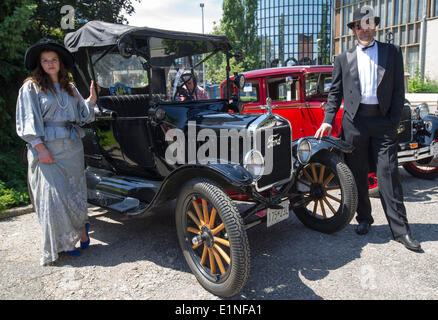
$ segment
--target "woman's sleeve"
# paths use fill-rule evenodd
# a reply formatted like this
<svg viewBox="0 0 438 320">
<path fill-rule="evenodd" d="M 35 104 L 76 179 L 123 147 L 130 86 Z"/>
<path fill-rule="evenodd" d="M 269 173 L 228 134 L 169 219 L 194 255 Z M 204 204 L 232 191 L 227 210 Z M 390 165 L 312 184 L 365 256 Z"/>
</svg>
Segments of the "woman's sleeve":
<svg viewBox="0 0 438 320">
<path fill-rule="evenodd" d="M 91 103 L 83 98 L 80 93 L 74 85 L 72 85 L 73 89 L 74 92 L 77 98 L 77 106 L 79 118 L 79 124 L 82 125 L 92 122 L 95 120 L 95 113 L 94 109 L 97 105 Z"/>
<path fill-rule="evenodd" d="M 43 118 L 41 112 L 38 94 L 36 86 L 29 80 L 20 88 L 17 100 L 16 109 L 16 131 L 19 137 L 25 141 L 34 145 L 42 142 L 45 132 Z"/>
</svg>

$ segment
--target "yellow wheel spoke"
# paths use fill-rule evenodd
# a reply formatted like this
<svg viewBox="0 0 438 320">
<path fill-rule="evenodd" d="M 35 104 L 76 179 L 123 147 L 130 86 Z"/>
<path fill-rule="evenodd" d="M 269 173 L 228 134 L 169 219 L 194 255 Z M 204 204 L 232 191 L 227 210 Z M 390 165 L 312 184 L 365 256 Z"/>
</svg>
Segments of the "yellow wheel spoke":
<svg viewBox="0 0 438 320">
<path fill-rule="evenodd" d="M 212 274 L 216 274 L 216 267 L 214 256 L 212 249 L 208 248 L 208 252 L 210 265 L 210 270 Z"/>
<path fill-rule="evenodd" d="M 327 193 L 325 195 L 331 199 L 340 203 L 341 203 L 341 199 L 339 199 Z"/>
<path fill-rule="evenodd" d="M 192 233 L 194 233 L 198 235 L 200 234 L 200 230 L 194 229 L 196 228 L 188 227 L 187 230 L 188 231 Z"/>
<path fill-rule="evenodd" d="M 327 218 L 324 205 L 323 206 L 323 202 L 321 198 L 320 200 L 319 200 L 323 215 L 324 218 Z"/>
<path fill-rule="evenodd" d="M 220 257 L 218 253 L 215 249 L 215 248 L 210 249 L 212 250 L 214 257 L 219 267 L 221 274 L 225 274 L 226 272 L 225 268 L 224 267 Z"/>
<path fill-rule="evenodd" d="M 208 210 L 207 201 L 204 199 L 202 199 L 202 203 L 203 211 L 204 221 L 207 226 L 209 223 L 209 219 Z"/>
<path fill-rule="evenodd" d="M 323 199 L 324 201 L 333 213 L 334 214 L 336 214 L 336 211 L 330 203 L 326 198 L 327 197 L 323 197 Z"/>
<path fill-rule="evenodd" d="M 332 180 L 335 175 L 332 173 L 330 173 L 330 174 L 323 183 L 322 186 L 324 187 Z"/>
<path fill-rule="evenodd" d="M 321 165 L 319 179 L 318 178 L 318 183 L 320 183 L 320 185 L 323 181 L 324 174 L 325 170 L 325 165 Z"/>
<path fill-rule="evenodd" d="M 309 182 L 314 182 L 313 180 L 305 168 L 303 168 L 303 171 L 302 169 L 304 175 L 305 175 Z"/>
<path fill-rule="evenodd" d="M 313 177 L 313 180 L 314 182 L 318 181 L 316 170 L 315 165 L 315 163 L 311 163 L 311 169 Z"/>
<path fill-rule="evenodd" d="M 214 248 L 219 252 L 222 257 L 227 263 L 229 266 L 231 261 L 230 258 L 226 252 L 220 247 L 216 244 L 214 244 Z"/>
<path fill-rule="evenodd" d="M 208 249 L 206 245 L 204 245 L 204 247 L 201 260 L 200 263 L 202 265 L 204 265 L 206 261 L 207 257 L 208 250 L 206 249 Z"/>
<path fill-rule="evenodd" d="M 227 240 L 221 238 L 215 237 L 214 236 L 214 241 L 219 243 L 228 247 L 230 247 L 230 242 Z"/>
<path fill-rule="evenodd" d="M 326 191 L 335 190 L 339 190 L 342 188 L 339 186 L 334 186 L 330 187 L 326 187 L 325 189 Z"/>
<path fill-rule="evenodd" d="M 314 216 L 316 216 L 317 207 L 318 205 L 318 201 L 313 201 L 315 202 L 312 214 Z"/>
<path fill-rule="evenodd" d="M 203 220 L 201 211 L 197 202 L 195 201 L 197 200 L 192 200 L 192 204 L 195 209 L 196 212 L 199 220 L 203 226 L 205 224 Z"/>
<path fill-rule="evenodd" d="M 217 227 L 211 231 L 213 236 L 214 236 L 222 230 L 224 229 L 224 225 L 223 223 L 221 224 Z"/>
<path fill-rule="evenodd" d="M 198 227 L 200 230 L 202 226 L 199 220 L 195 217 L 193 213 L 189 210 L 187 213 L 189 217 L 193 220 Z"/>
<path fill-rule="evenodd" d="M 216 210 L 213 206 L 211 213 L 209 225 L 209 228 L 212 229 L 214 225 L 216 216 Z"/>
<path fill-rule="evenodd" d="M 310 184 L 308 184 L 302 180 L 300 179 L 298 179 L 298 182 L 310 188 Z"/>
<path fill-rule="evenodd" d="M 195 250 L 200 247 L 203 243 L 198 243 L 200 244 L 194 245 L 193 244 L 192 249 Z"/>
</svg>

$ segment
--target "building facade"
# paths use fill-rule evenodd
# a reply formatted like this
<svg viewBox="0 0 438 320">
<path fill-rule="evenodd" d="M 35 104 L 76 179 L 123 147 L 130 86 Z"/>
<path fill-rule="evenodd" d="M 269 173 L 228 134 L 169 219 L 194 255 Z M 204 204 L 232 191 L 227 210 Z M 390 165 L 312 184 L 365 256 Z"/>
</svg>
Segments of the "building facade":
<svg viewBox="0 0 438 320">
<path fill-rule="evenodd" d="M 355 38 L 352 31 L 347 27 L 347 23 L 351 21 L 354 9 L 361 6 L 366 5 L 372 8 L 375 16 L 379 16 L 381 20 L 376 30 L 376 39 L 383 42 L 387 41 L 389 36 L 393 43 L 401 46 L 403 53 L 405 69 L 413 77 L 417 72 L 421 75 L 425 75 L 434 80 L 438 80 L 438 65 L 436 59 L 437 46 L 436 42 L 438 31 L 438 0 L 372 0 L 364 1 L 342 0 L 334 0 L 332 16 L 333 16 L 332 25 L 333 26 L 332 51 L 334 56 L 350 48 L 356 44 Z"/>
<path fill-rule="evenodd" d="M 262 68 L 301 64 L 326 64 L 330 63 L 331 49 L 331 27 L 332 13 L 333 9 L 331 0 L 259 0 L 257 13 L 258 33 L 261 39 L 261 52 Z"/>
</svg>

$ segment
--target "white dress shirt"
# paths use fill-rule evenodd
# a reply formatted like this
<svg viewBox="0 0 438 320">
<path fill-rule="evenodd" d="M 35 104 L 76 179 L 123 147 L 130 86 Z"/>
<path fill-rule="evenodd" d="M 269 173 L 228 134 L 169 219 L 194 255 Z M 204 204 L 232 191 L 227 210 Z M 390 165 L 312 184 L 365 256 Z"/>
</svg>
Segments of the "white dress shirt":
<svg viewBox="0 0 438 320">
<path fill-rule="evenodd" d="M 374 39 L 368 46 L 363 46 L 359 42 L 357 45 L 357 50 L 356 48 L 357 56 L 358 72 L 360 84 L 361 96 L 361 104 L 378 104 L 377 93 L 377 79 L 378 57 L 378 45 Z M 366 47 L 368 49 L 363 50 Z"/>
<path fill-rule="evenodd" d="M 364 46 L 358 43 L 356 51 L 357 55 L 358 73 L 359 77 L 361 94 L 361 104 L 378 104 L 377 93 L 377 79 L 378 57 L 378 44 L 374 41 L 368 45 L 367 49 L 363 50 Z"/>
</svg>

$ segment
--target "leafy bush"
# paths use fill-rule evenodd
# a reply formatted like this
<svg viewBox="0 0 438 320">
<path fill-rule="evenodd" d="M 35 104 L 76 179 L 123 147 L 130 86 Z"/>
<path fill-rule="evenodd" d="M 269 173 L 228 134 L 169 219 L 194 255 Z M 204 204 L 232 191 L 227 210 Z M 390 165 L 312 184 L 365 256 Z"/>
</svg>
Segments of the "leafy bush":
<svg viewBox="0 0 438 320">
<path fill-rule="evenodd" d="M 30 202 L 27 189 L 27 170 L 26 166 L 21 159 L 21 150 L 19 149 L 0 154 L 0 212 L 12 207 L 29 204 Z"/>
<path fill-rule="evenodd" d="M 409 93 L 438 93 L 438 83 L 437 81 L 431 80 L 426 77 L 423 80 L 420 75 L 420 73 L 418 67 L 415 71 L 415 76 L 408 79 L 408 89 Z"/>
<path fill-rule="evenodd" d="M 7 188 L 5 182 L 1 181 L 0 182 L 0 213 L 3 211 L 12 207 L 28 204 L 29 202 L 29 197 L 27 193 L 20 192 L 12 188 Z"/>
</svg>

